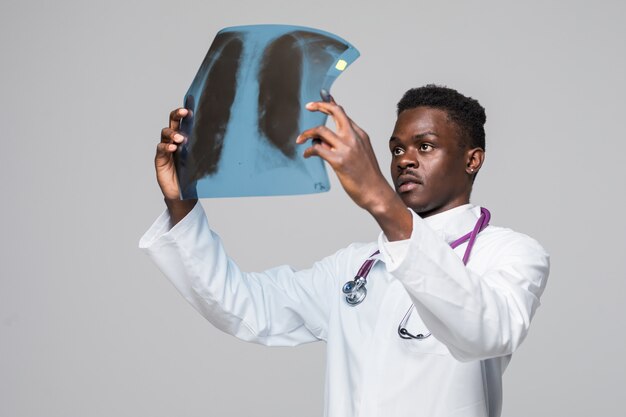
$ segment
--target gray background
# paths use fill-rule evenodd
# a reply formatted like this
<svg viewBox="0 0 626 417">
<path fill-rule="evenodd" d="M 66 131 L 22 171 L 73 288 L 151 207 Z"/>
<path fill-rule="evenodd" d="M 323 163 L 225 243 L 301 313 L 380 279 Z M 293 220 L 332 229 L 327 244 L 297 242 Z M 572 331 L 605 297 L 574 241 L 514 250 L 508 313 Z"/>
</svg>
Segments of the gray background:
<svg viewBox="0 0 626 417">
<path fill-rule="evenodd" d="M 476 184 L 473 200 L 492 209 L 494 222 L 535 236 L 552 253 L 552 275 L 528 338 L 516 354 L 505 376 L 504 416 L 618 416 L 626 382 L 624 222 L 624 113 L 626 109 L 626 6 L 620 1 L 470 2 L 418 1 L 385 3 L 255 1 L 239 2 L 1 1 L 0 8 L 0 44 L 2 56 L 0 111 L 3 134 L 1 143 L 0 416 L 291 416 L 321 416 L 325 345 L 315 344 L 294 348 L 267 348 L 240 342 L 211 328 L 182 298 L 136 246 L 139 238 L 163 208 L 152 167 L 154 148 L 171 109 L 178 106 L 218 29 L 237 24 L 284 23 L 311 26 L 337 33 L 358 47 L 363 55 L 334 85 L 333 95 L 371 135 L 384 172 L 388 171 L 387 141 L 393 127 L 395 103 L 406 89 L 432 82 L 448 85 L 479 99 L 487 109 L 487 161 Z M 203 205 L 230 252 L 246 271 L 288 263 L 301 268 L 353 241 L 372 241 L 378 232 L 375 222 L 349 200 L 332 174 L 332 192 L 314 196 L 205 200 Z"/>
</svg>

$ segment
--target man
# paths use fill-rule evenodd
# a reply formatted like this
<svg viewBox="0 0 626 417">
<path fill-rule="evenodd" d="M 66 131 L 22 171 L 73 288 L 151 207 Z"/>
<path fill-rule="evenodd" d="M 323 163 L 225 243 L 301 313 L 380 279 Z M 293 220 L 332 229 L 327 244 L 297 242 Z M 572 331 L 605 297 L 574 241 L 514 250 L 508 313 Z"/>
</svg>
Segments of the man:
<svg viewBox="0 0 626 417">
<path fill-rule="evenodd" d="M 487 215 L 484 209 L 468 204 L 473 182 L 484 160 L 484 110 L 477 101 L 448 88 L 430 85 L 408 91 L 398 104 L 398 117 L 389 143 L 394 191 L 383 177 L 366 133 L 333 101 L 309 103 L 306 109 L 328 113 L 336 122 L 336 132 L 321 125 L 303 132 L 296 140 L 301 144 L 312 138 L 320 139 L 305 150 L 305 157 L 319 156 L 331 165 L 349 196 L 376 219 L 382 231 L 375 243 L 351 245 L 299 272 L 285 265 L 260 273 L 243 273 L 226 254 L 218 237 L 209 229 L 202 207 L 195 201 L 179 201 L 172 154 L 184 138 L 176 131 L 187 110 L 172 111 L 169 128 L 163 129 L 155 160 L 158 181 L 168 208 L 139 242 L 186 299 L 216 327 L 245 340 L 271 345 L 291 345 L 320 340 L 327 341 L 326 416 L 500 416 L 501 404 L 501 377 L 513 352 L 525 337 L 544 288 L 549 268 L 548 255 L 535 240 L 510 230 L 489 225 L 476 235 Z M 368 258 L 375 262 L 367 278 L 367 297 L 359 305 L 350 305 L 341 289 L 347 277 L 353 277 Z M 475 229 L 471 242 L 453 242 Z"/>
</svg>

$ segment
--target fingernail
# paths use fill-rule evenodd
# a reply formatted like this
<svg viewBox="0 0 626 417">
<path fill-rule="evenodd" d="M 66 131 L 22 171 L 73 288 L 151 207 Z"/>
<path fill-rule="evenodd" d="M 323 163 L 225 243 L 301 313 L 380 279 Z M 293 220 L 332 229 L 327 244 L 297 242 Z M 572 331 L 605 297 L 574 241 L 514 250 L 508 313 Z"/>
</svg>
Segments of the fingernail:
<svg viewBox="0 0 626 417">
<path fill-rule="evenodd" d="M 180 134 L 175 134 L 174 137 L 174 139 L 179 141 L 183 139 L 184 137 Z"/>
<path fill-rule="evenodd" d="M 315 103 L 313 102 L 309 102 L 304 106 L 306 107 L 310 107 Z"/>
<path fill-rule="evenodd" d="M 330 102 L 332 99 L 332 97 L 329 92 L 325 89 L 321 89 L 320 91 L 320 95 L 323 101 L 326 102 Z"/>
</svg>

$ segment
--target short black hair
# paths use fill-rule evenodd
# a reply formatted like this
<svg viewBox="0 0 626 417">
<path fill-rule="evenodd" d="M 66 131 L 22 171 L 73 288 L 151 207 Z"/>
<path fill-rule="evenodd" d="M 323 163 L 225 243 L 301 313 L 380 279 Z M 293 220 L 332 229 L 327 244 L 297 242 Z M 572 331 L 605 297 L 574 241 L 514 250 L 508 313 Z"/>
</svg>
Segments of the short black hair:
<svg viewBox="0 0 626 417">
<path fill-rule="evenodd" d="M 455 90 L 447 87 L 433 84 L 429 84 L 422 87 L 410 89 L 403 96 L 397 105 L 397 114 L 400 115 L 404 110 L 411 109 L 422 106 L 436 108 L 446 111 L 450 120 L 456 123 L 457 126 L 471 148 L 479 147 L 485 150 L 485 136 L 484 125 L 486 121 L 486 116 L 485 109 L 480 105 L 478 101 L 470 97 L 467 97 Z"/>
</svg>

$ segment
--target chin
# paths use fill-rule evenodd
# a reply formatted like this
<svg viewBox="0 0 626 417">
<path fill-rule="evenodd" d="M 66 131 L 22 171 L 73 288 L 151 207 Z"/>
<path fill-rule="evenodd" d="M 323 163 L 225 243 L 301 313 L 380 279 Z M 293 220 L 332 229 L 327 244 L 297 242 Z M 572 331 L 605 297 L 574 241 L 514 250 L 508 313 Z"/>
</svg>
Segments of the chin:
<svg viewBox="0 0 626 417">
<path fill-rule="evenodd" d="M 423 199 L 411 198 L 406 198 L 410 196 L 405 196 L 403 199 L 401 195 L 401 197 L 406 206 L 411 209 L 421 217 L 424 218 L 437 213 L 441 211 L 443 205 L 432 201 L 423 201 Z"/>
<path fill-rule="evenodd" d="M 436 209 L 425 206 L 409 206 L 411 209 L 421 217 L 427 217 Z"/>
<path fill-rule="evenodd" d="M 408 193 L 398 194 L 406 206 L 410 208 L 418 214 L 425 213 L 431 211 L 435 208 L 433 204 L 430 204 L 422 199 Z"/>
</svg>

